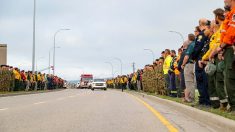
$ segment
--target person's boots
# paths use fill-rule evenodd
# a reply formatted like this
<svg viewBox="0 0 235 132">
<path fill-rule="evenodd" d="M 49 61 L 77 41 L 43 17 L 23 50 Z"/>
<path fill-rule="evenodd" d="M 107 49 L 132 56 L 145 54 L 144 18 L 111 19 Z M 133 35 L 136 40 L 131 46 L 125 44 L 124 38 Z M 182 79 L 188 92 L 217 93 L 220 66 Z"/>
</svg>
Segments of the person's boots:
<svg viewBox="0 0 235 132">
<path fill-rule="evenodd" d="M 214 100 L 216 101 L 211 101 L 211 106 L 215 109 L 221 108 L 219 107 L 221 106 L 219 100 Z"/>
<path fill-rule="evenodd" d="M 218 108 L 222 111 L 226 111 L 227 109 L 227 107 L 228 103 L 220 103 L 220 108 Z"/>
</svg>

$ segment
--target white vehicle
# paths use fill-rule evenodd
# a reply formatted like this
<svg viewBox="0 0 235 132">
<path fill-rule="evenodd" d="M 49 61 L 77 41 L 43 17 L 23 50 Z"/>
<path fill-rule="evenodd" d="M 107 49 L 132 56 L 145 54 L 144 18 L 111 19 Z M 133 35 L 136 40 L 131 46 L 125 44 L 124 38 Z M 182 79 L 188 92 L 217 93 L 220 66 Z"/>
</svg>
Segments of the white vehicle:
<svg viewBox="0 0 235 132">
<path fill-rule="evenodd" d="M 89 88 L 89 90 L 92 86 L 91 87 L 93 80 L 93 75 L 91 74 L 83 74 L 81 75 L 80 84 L 80 88 Z"/>
<path fill-rule="evenodd" d="M 94 79 L 92 83 L 92 85 L 91 90 L 98 89 L 100 89 L 107 90 L 107 86 L 105 80 L 103 79 Z"/>
<path fill-rule="evenodd" d="M 68 88 L 68 82 L 64 82 L 63 87 L 64 88 Z"/>
</svg>

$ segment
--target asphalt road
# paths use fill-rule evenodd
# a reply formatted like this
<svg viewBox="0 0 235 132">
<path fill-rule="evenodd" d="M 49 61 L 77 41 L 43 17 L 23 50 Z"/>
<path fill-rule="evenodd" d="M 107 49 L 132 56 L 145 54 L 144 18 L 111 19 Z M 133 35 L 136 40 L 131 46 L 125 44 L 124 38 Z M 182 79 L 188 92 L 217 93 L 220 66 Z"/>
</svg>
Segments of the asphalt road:
<svg viewBox="0 0 235 132">
<path fill-rule="evenodd" d="M 96 90 L 94 91 L 88 90 L 68 89 L 62 91 L 18 96 L 4 97 L 0 98 L 0 132 L 166 132 L 170 131 L 203 132 L 217 131 L 210 127 L 203 125 L 203 123 L 197 121 L 173 109 L 145 98 L 131 95 L 127 93 L 114 90 L 106 90 L 108 91 Z"/>
</svg>

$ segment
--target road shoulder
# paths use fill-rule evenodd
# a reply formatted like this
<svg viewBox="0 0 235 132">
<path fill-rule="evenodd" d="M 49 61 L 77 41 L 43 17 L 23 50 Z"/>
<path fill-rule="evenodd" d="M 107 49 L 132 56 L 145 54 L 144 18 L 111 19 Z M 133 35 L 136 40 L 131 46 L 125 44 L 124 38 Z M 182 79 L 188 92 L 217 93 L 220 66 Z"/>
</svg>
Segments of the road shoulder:
<svg viewBox="0 0 235 132">
<path fill-rule="evenodd" d="M 10 93 L 12 92 L 4 93 L 0 93 L 0 97 L 3 97 L 16 96 L 24 95 L 35 94 L 43 93 L 54 92 L 65 90 L 66 89 L 57 89 L 53 90 L 48 90 L 34 91 L 22 91 L 16 92 Z"/>
<path fill-rule="evenodd" d="M 176 110 L 181 112 L 186 115 L 191 117 L 196 120 L 210 126 L 212 126 L 218 130 L 229 131 L 234 131 L 235 129 L 235 121 L 225 118 L 221 116 L 204 111 L 182 104 L 172 101 L 165 99 L 160 98 L 152 95 L 148 95 L 145 93 L 141 93 L 133 91 L 126 91 L 126 92 L 139 97 L 143 97 L 154 101 L 168 106 Z"/>
</svg>

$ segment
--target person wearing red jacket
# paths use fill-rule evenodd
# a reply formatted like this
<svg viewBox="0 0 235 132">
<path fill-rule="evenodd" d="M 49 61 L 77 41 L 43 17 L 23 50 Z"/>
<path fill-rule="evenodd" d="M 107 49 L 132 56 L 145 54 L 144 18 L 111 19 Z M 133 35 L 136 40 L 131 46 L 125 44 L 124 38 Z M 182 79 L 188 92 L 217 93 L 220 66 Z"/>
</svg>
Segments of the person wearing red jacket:
<svg viewBox="0 0 235 132">
<path fill-rule="evenodd" d="M 24 70 L 22 70 L 20 74 L 21 76 L 21 80 L 22 78 L 21 82 L 21 86 L 22 88 L 20 89 L 24 90 L 25 89 L 27 84 L 26 80 L 27 78 Z"/>
</svg>

